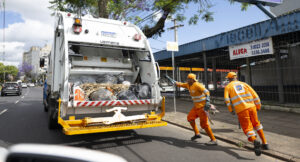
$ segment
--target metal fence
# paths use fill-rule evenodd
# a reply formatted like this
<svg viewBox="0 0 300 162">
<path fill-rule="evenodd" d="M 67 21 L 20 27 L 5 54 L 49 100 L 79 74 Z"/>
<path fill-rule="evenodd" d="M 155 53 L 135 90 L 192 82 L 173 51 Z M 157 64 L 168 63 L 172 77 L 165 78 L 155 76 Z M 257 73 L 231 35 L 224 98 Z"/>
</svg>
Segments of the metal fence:
<svg viewBox="0 0 300 162">
<path fill-rule="evenodd" d="M 179 58 L 176 58 L 176 80 L 185 82 L 188 73 L 192 72 L 196 74 L 199 81 L 205 85 L 211 92 L 212 96 L 223 97 L 224 88 L 228 82 L 225 79 L 226 74 L 230 71 L 234 71 L 238 73 L 238 78 L 252 86 L 259 95 L 263 102 L 270 101 L 274 103 L 300 103 L 300 31 L 274 37 L 273 38 L 274 54 L 240 59 L 230 61 L 228 48 L 225 48 L 208 51 L 193 56 L 194 61 L 186 62 Z M 161 74 L 166 74 L 172 77 L 172 69 L 161 70 Z M 180 96 L 185 92 L 178 92 L 177 94 Z"/>
</svg>

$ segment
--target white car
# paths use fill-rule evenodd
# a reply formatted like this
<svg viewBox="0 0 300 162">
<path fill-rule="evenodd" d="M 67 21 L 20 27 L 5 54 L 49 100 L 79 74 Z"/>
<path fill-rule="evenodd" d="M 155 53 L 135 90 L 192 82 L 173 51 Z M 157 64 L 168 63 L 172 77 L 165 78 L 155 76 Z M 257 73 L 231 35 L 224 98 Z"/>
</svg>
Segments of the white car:
<svg viewBox="0 0 300 162">
<path fill-rule="evenodd" d="M 22 88 L 27 88 L 28 87 L 26 83 L 23 83 L 21 84 Z"/>
<path fill-rule="evenodd" d="M 30 87 L 34 87 L 35 86 L 34 83 L 29 83 L 28 86 Z"/>
<path fill-rule="evenodd" d="M 162 86 L 164 87 L 160 87 L 160 91 L 163 92 L 173 92 L 174 90 L 174 86 Z M 185 88 L 180 87 L 179 91 L 180 90 L 181 91 L 185 91 Z"/>
</svg>

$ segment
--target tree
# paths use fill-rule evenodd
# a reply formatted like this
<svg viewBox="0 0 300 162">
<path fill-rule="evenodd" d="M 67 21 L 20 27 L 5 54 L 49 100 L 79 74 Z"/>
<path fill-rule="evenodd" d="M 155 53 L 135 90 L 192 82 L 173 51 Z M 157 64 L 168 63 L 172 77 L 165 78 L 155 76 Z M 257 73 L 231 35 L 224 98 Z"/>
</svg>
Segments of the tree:
<svg viewBox="0 0 300 162">
<path fill-rule="evenodd" d="M 141 26 L 144 33 L 148 38 L 159 35 L 160 36 L 164 31 L 166 20 L 172 18 L 176 18 L 180 22 L 187 20 L 184 12 L 187 8 L 187 4 L 193 3 L 199 6 L 199 8 L 197 12 L 190 16 L 188 22 L 193 25 L 197 24 L 199 20 L 203 20 L 207 22 L 213 21 L 213 13 L 209 10 L 212 6 L 211 0 L 52 0 L 49 2 L 53 5 L 48 8 L 53 10 L 57 10 L 61 11 L 84 14 L 88 13 L 99 17 L 112 19 L 119 20 L 129 21 Z M 149 15 L 143 18 L 137 15 L 142 12 L 150 13 Z M 249 4 L 243 3 L 241 8 L 243 11 L 247 9 L 248 5 Z M 153 18 L 160 15 L 160 18 L 156 22 Z M 143 22 L 150 20 L 150 24 L 146 24 Z M 233 0 L 227 0 L 231 3 L 233 3 Z"/>
<path fill-rule="evenodd" d="M 1 82 L 3 82 L 3 80 L 7 80 L 8 76 L 11 76 L 12 78 L 16 78 L 16 77 L 18 73 L 18 68 L 16 66 L 8 65 L 6 66 L 2 63 L 0 63 L 0 74 Z"/>
<path fill-rule="evenodd" d="M 20 66 L 19 67 L 20 72 L 24 74 L 25 76 L 30 78 L 31 76 L 31 71 L 33 70 L 33 66 L 25 62 Z"/>
</svg>

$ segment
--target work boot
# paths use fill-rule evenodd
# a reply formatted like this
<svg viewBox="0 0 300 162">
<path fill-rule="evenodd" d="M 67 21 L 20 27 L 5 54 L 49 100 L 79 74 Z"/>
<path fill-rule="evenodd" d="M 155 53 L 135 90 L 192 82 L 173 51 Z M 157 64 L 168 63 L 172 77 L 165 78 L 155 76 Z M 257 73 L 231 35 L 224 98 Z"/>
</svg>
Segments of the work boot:
<svg viewBox="0 0 300 162">
<path fill-rule="evenodd" d="M 262 144 L 262 149 L 267 150 L 269 150 L 269 145 L 267 144 Z"/>
<path fill-rule="evenodd" d="M 197 138 L 201 138 L 201 136 L 202 135 L 199 134 L 195 135 L 192 137 L 191 138 L 192 141 L 196 140 Z"/>
<path fill-rule="evenodd" d="M 212 140 L 206 143 L 205 144 L 205 145 L 210 146 L 214 146 L 218 145 L 217 141 L 215 139 L 214 141 Z"/>
<path fill-rule="evenodd" d="M 254 140 L 253 144 L 254 142 L 254 151 L 256 155 L 256 156 L 260 156 L 261 154 L 261 146 L 260 141 L 256 140 Z"/>
</svg>

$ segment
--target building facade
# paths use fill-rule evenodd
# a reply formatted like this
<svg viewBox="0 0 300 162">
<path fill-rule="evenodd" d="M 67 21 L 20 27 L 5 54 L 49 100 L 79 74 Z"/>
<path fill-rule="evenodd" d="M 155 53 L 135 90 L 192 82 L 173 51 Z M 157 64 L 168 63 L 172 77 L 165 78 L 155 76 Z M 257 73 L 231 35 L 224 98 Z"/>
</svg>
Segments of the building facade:
<svg viewBox="0 0 300 162">
<path fill-rule="evenodd" d="M 48 59 L 48 55 L 50 54 L 51 49 L 51 45 L 45 45 L 44 47 L 32 46 L 28 52 L 24 52 L 23 55 L 23 64 L 25 63 L 31 66 L 32 68 L 31 75 L 32 79 L 38 79 L 39 75 L 45 73 L 47 70 Z M 41 68 L 40 65 L 41 58 L 42 59 L 44 59 L 44 64 L 45 66 Z"/>
</svg>

